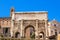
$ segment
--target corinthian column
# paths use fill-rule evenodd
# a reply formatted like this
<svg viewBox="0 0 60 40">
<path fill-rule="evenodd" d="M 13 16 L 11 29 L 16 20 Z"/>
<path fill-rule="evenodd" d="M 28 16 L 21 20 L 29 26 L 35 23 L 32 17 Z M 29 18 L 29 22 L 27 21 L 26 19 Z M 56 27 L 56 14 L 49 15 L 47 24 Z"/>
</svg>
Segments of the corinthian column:
<svg viewBox="0 0 60 40">
<path fill-rule="evenodd" d="M 38 20 L 36 18 L 36 22 L 35 33 L 35 38 L 39 37 L 38 36 Z"/>
<path fill-rule="evenodd" d="M 48 25 L 47 20 L 45 20 L 45 25 L 46 37 L 48 37 L 48 28 L 47 23 Z"/>
<path fill-rule="evenodd" d="M 21 20 L 21 38 L 23 35 L 23 20 Z"/>
<path fill-rule="evenodd" d="M 13 35 L 13 25 L 14 25 L 12 20 L 11 23 L 11 38 Z"/>
</svg>

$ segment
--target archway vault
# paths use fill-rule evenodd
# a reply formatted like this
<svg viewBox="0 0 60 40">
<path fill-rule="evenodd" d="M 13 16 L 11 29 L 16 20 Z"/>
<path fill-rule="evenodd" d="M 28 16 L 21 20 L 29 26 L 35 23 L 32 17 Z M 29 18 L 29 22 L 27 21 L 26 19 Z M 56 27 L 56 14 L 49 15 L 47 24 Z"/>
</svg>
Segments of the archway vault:
<svg viewBox="0 0 60 40">
<path fill-rule="evenodd" d="M 29 25 L 24 28 L 25 31 L 28 27 L 32 27 L 35 31 L 35 27 L 33 25 Z"/>
</svg>

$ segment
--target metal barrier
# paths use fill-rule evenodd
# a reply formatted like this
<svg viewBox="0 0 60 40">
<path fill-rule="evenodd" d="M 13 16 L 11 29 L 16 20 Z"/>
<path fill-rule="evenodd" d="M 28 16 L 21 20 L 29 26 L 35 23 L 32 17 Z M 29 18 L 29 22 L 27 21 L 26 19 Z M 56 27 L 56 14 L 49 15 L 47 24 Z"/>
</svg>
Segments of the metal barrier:
<svg viewBox="0 0 60 40">
<path fill-rule="evenodd" d="M 0 40 L 36 40 L 34 39 L 23 38 L 19 39 L 21 38 L 7 38 L 4 37 L 0 38 Z"/>
<path fill-rule="evenodd" d="M 21 40 L 18 38 L 0 38 L 0 40 Z"/>
</svg>

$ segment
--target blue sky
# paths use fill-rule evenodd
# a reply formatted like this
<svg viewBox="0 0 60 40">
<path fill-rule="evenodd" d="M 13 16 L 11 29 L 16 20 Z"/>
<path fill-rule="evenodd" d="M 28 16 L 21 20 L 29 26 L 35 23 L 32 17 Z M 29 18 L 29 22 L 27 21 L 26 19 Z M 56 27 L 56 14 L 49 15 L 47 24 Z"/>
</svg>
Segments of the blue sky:
<svg viewBox="0 0 60 40">
<path fill-rule="evenodd" d="M 11 7 L 14 7 L 15 9 L 15 11 L 48 11 L 48 18 L 49 20 L 53 20 L 54 18 L 58 21 L 60 21 L 60 0 L 0 0 L 0 17 L 9 17 L 10 15 L 10 11 Z"/>
</svg>

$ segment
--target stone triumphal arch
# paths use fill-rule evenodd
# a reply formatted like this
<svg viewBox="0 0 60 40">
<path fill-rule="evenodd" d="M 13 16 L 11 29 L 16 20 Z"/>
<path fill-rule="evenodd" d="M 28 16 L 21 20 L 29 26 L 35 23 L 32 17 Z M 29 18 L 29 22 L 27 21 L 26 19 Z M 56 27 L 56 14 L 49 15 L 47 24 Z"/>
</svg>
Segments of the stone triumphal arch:
<svg viewBox="0 0 60 40">
<path fill-rule="evenodd" d="M 32 38 L 43 38 L 48 36 L 48 33 L 47 33 L 48 31 L 47 31 L 47 21 L 48 21 L 48 18 L 47 18 L 47 12 L 46 11 L 34 11 L 32 12 L 32 11 L 31 12 L 15 12 L 15 10 L 13 8 L 11 9 L 11 15 L 10 16 L 11 16 L 11 36 L 14 36 L 15 37 L 16 36 L 16 37 L 25 37 L 25 38 L 31 38 L 32 37 Z M 16 33 L 17 33 L 17 34 Z M 16 35 L 15 35 L 16 34 Z"/>
</svg>

